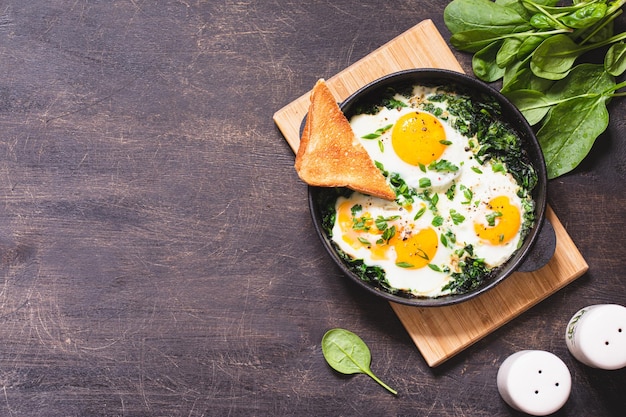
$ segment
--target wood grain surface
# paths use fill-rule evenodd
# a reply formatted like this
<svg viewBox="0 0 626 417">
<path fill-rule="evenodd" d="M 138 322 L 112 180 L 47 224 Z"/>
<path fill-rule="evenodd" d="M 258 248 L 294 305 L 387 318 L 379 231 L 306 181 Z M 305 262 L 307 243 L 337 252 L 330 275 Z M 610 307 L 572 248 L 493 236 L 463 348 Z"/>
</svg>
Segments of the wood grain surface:
<svg viewBox="0 0 626 417">
<path fill-rule="evenodd" d="M 319 77 L 329 78 L 422 21 L 430 18 L 448 44 L 449 35 L 442 18 L 446 0 L 381 2 L 376 0 L 251 1 L 162 0 L 2 0 L 0 12 L 0 417 L 124 416 L 520 416 L 501 400 L 494 380 L 499 366 L 509 355 L 523 349 L 547 349 L 563 359 L 573 375 L 572 395 L 558 416 L 620 416 L 625 406 L 626 371 L 602 372 L 580 364 L 567 351 L 563 336 L 567 320 L 582 306 L 606 302 L 626 302 L 624 225 L 626 201 L 625 99 L 610 102 L 611 123 L 582 165 L 570 174 L 549 183 L 549 203 L 589 265 L 587 274 L 434 369 L 428 366 L 389 304 L 356 289 L 330 261 L 315 234 L 308 210 L 306 188 L 293 170 L 293 153 L 272 120 L 274 112 L 307 92 Z M 359 334 L 371 347 L 373 371 L 400 393 L 395 398 L 364 375 L 342 376 L 330 369 L 322 357 L 320 341 L 325 331 L 338 326 Z M 465 73 L 471 73 L 470 56 L 452 50 Z M 615 24 L 624 31 L 624 15 Z"/>
</svg>

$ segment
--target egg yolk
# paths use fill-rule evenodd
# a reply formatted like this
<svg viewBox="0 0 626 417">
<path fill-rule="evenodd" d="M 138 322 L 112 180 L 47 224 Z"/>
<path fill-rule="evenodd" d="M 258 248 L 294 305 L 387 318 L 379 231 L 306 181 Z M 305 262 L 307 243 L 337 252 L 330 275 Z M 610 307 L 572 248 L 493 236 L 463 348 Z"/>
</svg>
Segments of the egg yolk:
<svg viewBox="0 0 626 417">
<path fill-rule="evenodd" d="M 371 253 L 373 260 L 378 260 L 387 259 L 387 255 L 391 242 L 395 241 L 396 236 L 392 237 L 386 244 L 378 244 L 376 242 L 384 232 L 377 228 L 374 221 L 368 212 L 362 212 L 356 219 L 352 212 L 353 203 L 349 201 L 345 201 L 338 207 L 337 216 L 338 223 L 342 232 L 342 239 L 354 249 L 358 249 L 364 247 L 368 247 Z M 360 227 L 355 228 L 355 221 L 360 223 Z"/>
<path fill-rule="evenodd" d="M 363 246 L 363 243 L 359 241 L 359 233 L 353 229 L 353 218 L 351 208 L 353 204 L 349 201 L 345 201 L 338 207 L 337 214 L 337 220 L 342 232 L 342 239 L 352 247 L 356 249 Z"/>
<path fill-rule="evenodd" d="M 440 158 L 446 147 L 446 145 L 441 141 L 445 141 L 446 137 L 444 129 L 440 121 L 435 117 L 428 113 L 418 112 L 411 112 L 400 117 L 393 127 L 392 134 L 392 145 L 398 157 L 407 163 L 415 166 L 424 165 L 426 166 L 432 162 Z"/>
<path fill-rule="evenodd" d="M 429 264 L 436 254 L 438 246 L 438 236 L 434 229 L 430 228 L 426 228 L 412 234 L 407 239 L 397 239 L 394 244 L 395 251 L 397 256 L 396 260 L 396 264 L 408 269 L 419 269 Z"/>
<path fill-rule="evenodd" d="M 474 225 L 475 232 L 480 238 L 489 242 L 493 245 L 502 245 L 508 242 L 516 236 L 521 224 L 521 215 L 519 209 L 510 203 L 509 198 L 505 196 L 500 196 L 492 199 L 488 204 L 489 208 L 493 211 L 487 216 L 492 216 L 493 220 L 493 226 L 476 223 Z"/>
</svg>

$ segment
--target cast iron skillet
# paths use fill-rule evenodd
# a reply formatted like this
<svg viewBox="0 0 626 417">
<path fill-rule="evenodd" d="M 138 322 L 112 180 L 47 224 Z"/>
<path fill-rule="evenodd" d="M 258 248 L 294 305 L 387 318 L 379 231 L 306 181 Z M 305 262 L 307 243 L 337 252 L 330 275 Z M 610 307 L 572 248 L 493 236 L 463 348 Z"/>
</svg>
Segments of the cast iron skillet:
<svg viewBox="0 0 626 417">
<path fill-rule="evenodd" d="M 364 281 L 351 271 L 338 253 L 333 243 L 322 227 L 321 208 L 324 202 L 336 195 L 336 190 L 331 188 L 309 187 L 309 205 L 316 230 L 330 256 L 348 278 L 365 290 L 391 301 L 403 304 L 423 307 L 448 305 L 458 303 L 472 298 L 494 287 L 517 270 L 529 271 L 537 269 L 547 263 L 554 251 L 555 243 L 554 231 L 548 221 L 544 221 L 546 205 L 547 185 L 546 167 L 540 147 L 532 129 L 518 109 L 496 90 L 483 82 L 460 73 L 439 69 L 413 69 L 390 74 L 372 82 L 357 91 L 339 105 L 349 119 L 356 105 L 364 100 L 370 99 L 391 86 L 409 83 L 430 86 L 443 86 L 452 87 L 457 91 L 469 94 L 476 100 L 484 100 L 485 95 L 493 98 L 500 104 L 502 112 L 502 120 L 515 130 L 520 137 L 525 150 L 538 175 L 538 182 L 533 192 L 535 207 L 536 221 L 522 245 L 511 259 L 494 271 L 489 279 L 479 287 L 466 293 L 432 298 L 411 297 L 393 294 L 385 291 L 375 285 Z"/>
</svg>

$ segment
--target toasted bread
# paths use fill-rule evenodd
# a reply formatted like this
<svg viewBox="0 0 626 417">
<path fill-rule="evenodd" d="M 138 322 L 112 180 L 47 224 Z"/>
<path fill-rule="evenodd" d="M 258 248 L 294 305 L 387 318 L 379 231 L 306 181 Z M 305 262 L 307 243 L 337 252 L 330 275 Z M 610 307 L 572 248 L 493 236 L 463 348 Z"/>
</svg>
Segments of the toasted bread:
<svg viewBox="0 0 626 417">
<path fill-rule="evenodd" d="M 364 147 L 355 136 L 349 123 L 323 79 L 319 79 L 313 89 L 311 95 L 311 101 L 295 162 L 295 169 L 302 180 L 309 185 L 327 187 L 346 187 L 362 193 L 389 200 L 394 200 L 396 196 L 382 173 L 376 166 Z"/>
</svg>

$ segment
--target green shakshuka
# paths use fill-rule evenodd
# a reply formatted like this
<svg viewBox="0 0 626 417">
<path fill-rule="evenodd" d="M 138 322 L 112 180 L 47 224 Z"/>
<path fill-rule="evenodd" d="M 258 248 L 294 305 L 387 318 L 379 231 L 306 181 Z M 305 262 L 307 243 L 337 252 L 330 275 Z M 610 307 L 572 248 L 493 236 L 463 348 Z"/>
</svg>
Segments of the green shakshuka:
<svg viewBox="0 0 626 417">
<path fill-rule="evenodd" d="M 409 86 L 400 91 L 392 91 L 378 103 L 363 106 L 349 118 L 353 131 L 387 179 L 397 196 L 396 201 L 389 201 L 342 189 L 329 201 L 326 224 L 327 231 L 342 257 L 360 277 L 390 292 L 419 297 L 438 297 L 443 295 L 464 293 L 480 285 L 519 248 L 534 222 L 534 204 L 531 193 L 537 181 L 537 175 L 524 152 L 519 137 L 505 124 L 498 120 L 499 108 L 495 103 L 478 102 L 468 96 L 433 87 Z"/>
</svg>

